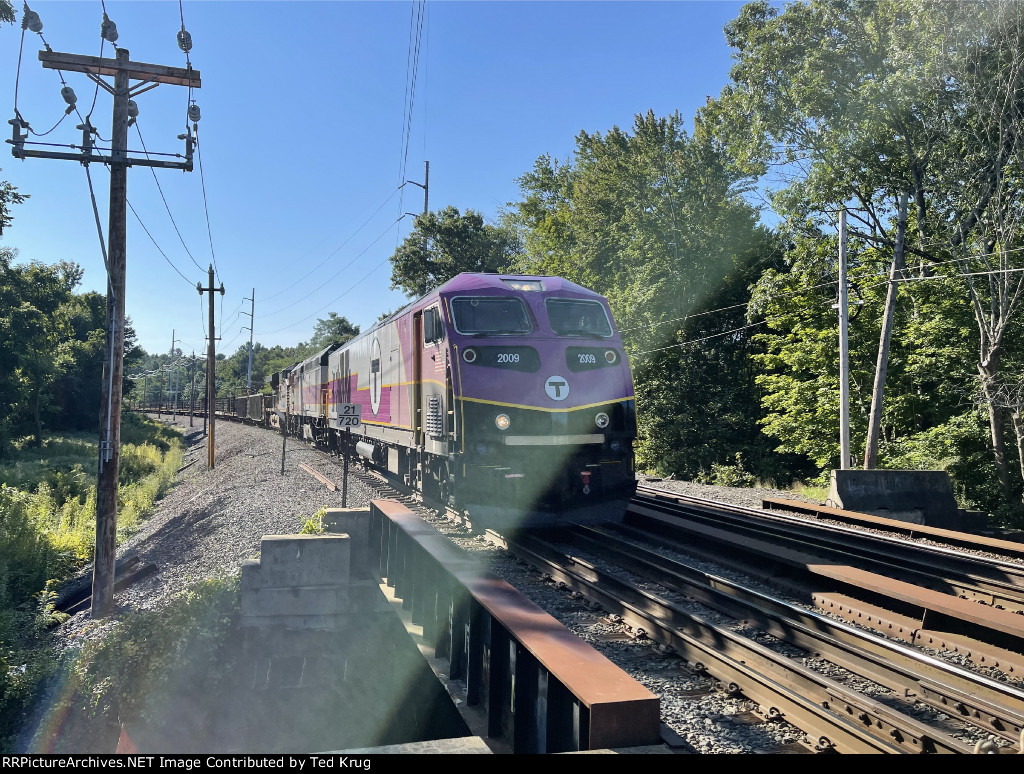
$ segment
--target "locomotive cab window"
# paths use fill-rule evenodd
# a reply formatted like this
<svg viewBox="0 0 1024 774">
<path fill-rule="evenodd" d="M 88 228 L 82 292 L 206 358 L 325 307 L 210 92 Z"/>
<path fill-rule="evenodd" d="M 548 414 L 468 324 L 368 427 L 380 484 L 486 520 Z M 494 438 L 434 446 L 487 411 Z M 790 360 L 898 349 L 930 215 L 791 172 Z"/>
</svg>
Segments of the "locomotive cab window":
<svg viewBox="0 0 1024 774">
<path fill-rule="evenodd" d="M 444 327 L 439 308 L 435 307 L 425 310 L 423 313 L 422 323 L 424 344 L 440 341 L 444 340 Z"/>
<path fill-rule="evenodd" d="M 604 306 L 596 301 L 569 299 L 547 299 L 546 306 L 550 324 L 554 333 L 560 336 L 576 336 L 596 338 L 610 337 L 612 332 L 611 324 Z"/>
<path fill-rule="evenodd" d="M 473 335 L 512 335 L 528 333 L 533 329 L 525 303 L 518 297 L 490 297 L 463 297 L 452 299 L 451 310 L 455 330 L 462 334 Z"/>
</svg>

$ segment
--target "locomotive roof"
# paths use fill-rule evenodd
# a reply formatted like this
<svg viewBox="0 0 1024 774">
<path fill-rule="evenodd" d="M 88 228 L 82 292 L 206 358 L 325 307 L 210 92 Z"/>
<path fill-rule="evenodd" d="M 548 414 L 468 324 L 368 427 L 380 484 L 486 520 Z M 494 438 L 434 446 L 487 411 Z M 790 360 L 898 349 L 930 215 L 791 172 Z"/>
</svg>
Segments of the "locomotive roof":
<svg viewBox="0 0 1024 774">
<path fill-rule="evenodd" d="M 599 296 L 600 294 L 561 277 L 541 275 L 480 273 L 462 273 L 437 288 L 436 292 L 445 293 L 471 291 L 491 288 L 503 290 L 510 290 L 504 280 L 539 280 L 543 282 L 543 288 L 545 292 L 559 291 L 569 291 L 591 296 Z"/>
</svg>

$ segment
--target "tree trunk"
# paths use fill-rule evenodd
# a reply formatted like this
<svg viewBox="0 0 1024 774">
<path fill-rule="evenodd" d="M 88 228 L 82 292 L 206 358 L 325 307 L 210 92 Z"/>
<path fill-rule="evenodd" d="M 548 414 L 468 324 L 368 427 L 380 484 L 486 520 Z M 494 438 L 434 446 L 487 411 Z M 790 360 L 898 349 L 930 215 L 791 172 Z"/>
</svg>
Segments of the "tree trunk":
<svg viewBox="0 0 1024 774">
<path fill-rule="evenodd" d="M 35 447 L 40 447 L 42 443 L 41 412 L 41 401 L 42 391 L 41 387 L 37 387 L 34 394 L 33 401 L 34 439 L 32 445 Z M 37 379 L 37 385 L 39 380 Z"/>
<path fill-rule="evenodd" d="M 995 381 L 998 373 L 998 353 L 993 353 L 978 365 L 984 397 L 988 407 L 991 439 L 994 459 L 998 478 L 1004 497 L 1008 503 L 1011 495 L 1009 480 L 1008 466 L 1003 435 L 1003 410 L 998 404 L 996 392 L 997 388 Z"/>
<path fill-rule="evenodd" d="M 872 469 L 876 467 L 878 445 L 880 434 L 887 365 L 897 303 L 898 287 L 897 279 L 904 266 L 904 241 L 907 212 L 907 194 L 901 194 L 899 202 L 897 233 L 883 318 L 872 396 L 867 439 L 865 448 L 864 469 Z"/>
<path fill-rule="evenodd" d="M 1024 416 L 1021 411 L 1020 406 L 1011 410 L 1011 418 L 1016 438 L 1019 464 L 1021 472 L 1022 479 L 1024 479 Z M 1024 502 L 1024 494 L 1022 494 L 1022 502 Z"/>
</svg>

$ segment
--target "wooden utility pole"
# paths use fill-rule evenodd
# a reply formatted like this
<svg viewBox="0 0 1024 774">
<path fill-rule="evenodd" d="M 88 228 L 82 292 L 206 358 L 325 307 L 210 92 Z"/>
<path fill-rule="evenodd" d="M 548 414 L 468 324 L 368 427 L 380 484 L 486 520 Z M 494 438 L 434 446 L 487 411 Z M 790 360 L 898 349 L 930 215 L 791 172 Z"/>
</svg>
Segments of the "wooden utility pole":
<svg viewBox="0 0 1024 774">
<path fill-rule="evenodd" d="M 117 48 L 115 60 L 41 50 L 38 55 L 43 67 L 66 72 L 81 72 L 113 96 L 110 155 L 95 153 L 92 137 L 95 132 L 87 120 L 81 126 L 83 141 L 77 153 L 26 149 L 30 144 L 19 116 L 13 120 L 12 154 L 17 158 L 46 158 L 72 160 L 87 165 L 91 162 L 107 164 L 110 170 L 110 198 L 107 246 L 108 291 L 106 315 L 107 336 L 103 374 L 103 394 L 100 410 L 100 435 L 97 483 L 96 530 L 91 611 L 94 618 L 106 616 L 113 608 L 114 567 L 116 543 L 117 491 L 119 464 L 125 317 L 127 170 L 131 165 L 154 166 L 192 171 L 192 132 L 185 134 L 186 150 L 184 162 L 129 157 L 127 147 L 129 100 L 162 83 L 200 88 L 199 71 L 131 62 L 127 49 Z M 114 77 L 113 87 L 100 76 Z M 139 81 L 133 88 L 129 83 L 132 79 Z"/>
<path fill-rule="evenodd" d="M 864 469 L 874 469 L 877 461 L 877 453 L 880 434 L 885 384 L 891 339 L 897 303 L 897 292 L 899 276 L 905 266 L 904 251 L 908 194 L 901 194 L 899 204 L 896 241 L 891 268 L 874 381 L 867 439 L 865 447 Z"/>
<path fill-rule="evenodd" d="M 201 296 L 205 292 L 209 292 L 209 328 L 207 366 L 207 375 L 208 451 L 208 468 L 213 470 L 215 462 L 215 449 L 214 438 L 216 385 L 215 378 L 215 340 L 214 293 L 219 292 L 222 296 L 225 292 L 223 284 L 218 288 L 214 287 L 214 270 L 211 263 L 208 270 L 209 286 L 204 288 L 201 283 L 197 283 L 197 289 Z"/>
</svg>

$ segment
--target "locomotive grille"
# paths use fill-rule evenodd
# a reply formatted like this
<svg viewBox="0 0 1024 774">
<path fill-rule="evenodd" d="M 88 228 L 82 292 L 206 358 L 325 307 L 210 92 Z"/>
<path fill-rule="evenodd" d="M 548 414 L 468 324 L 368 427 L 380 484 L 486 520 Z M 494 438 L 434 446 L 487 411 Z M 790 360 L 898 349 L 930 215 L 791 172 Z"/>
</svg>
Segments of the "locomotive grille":
<svg viewBox="0 0 1024 774">
<path fill-rule="evenodd" d="M 432 438 L 440 438 L 443 434 L 440 401 L 439 396 L 433 395 L 428 397 L 428 408 L 426 420 L 426 430 L 428 435 Z"/>
</svg>

